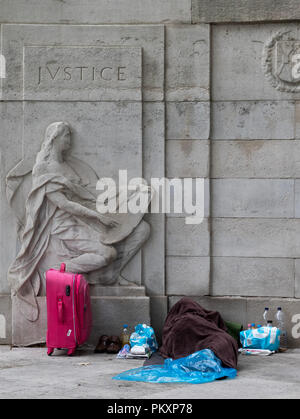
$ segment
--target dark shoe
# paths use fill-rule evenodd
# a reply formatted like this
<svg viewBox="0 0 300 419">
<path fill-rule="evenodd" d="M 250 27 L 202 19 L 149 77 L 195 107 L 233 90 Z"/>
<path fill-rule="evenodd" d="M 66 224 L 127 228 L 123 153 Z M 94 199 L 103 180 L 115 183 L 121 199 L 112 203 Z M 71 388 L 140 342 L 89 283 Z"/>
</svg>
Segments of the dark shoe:
<svg viewBox="0 0 300 419">
<path fill-rule="evenodd" d="M 106 335 L 102 335 L 99 339 L 98 343 L 94 351 L 96 353 L 102 353 L 106 352 L 107 348 L 110 343 L 109 337 Z"/>
<path fill-rule="evenodd" d="M 119 352 L 121 349 L 121 342 L 119 337 L 117 336 L 113 336 L 109 337 L 109 342 L 110 342 L 107 348 L 107 353 L 115 354 Z"/>
</svg>

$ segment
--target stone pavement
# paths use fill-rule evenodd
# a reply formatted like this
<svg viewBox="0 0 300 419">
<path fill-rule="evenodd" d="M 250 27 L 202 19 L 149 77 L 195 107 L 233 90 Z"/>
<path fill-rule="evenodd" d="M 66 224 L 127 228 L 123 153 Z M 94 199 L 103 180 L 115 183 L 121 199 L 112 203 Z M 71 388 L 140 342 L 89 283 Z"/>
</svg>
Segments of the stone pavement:
<svg viewBox="0 0 300 419">
<path fill-rule="evenodd" d="M 179 398 L 300 398 L 300 349 L 289 350 L 286 354 L 277 354 L 270 357 L 255 357 L 239 356 L 239 373 L 237 378 L 233 380 L 224 380 L 201 385 L 159 384 L 140 383 L 112 380 L 113 376 L 122 371 L 143 365 L 140 360 L 117 360 L 114 356 L 94 354 L 89 351 L 80 351 L 78 356 L 70 357 L 64 356 L 63 351 L 56 352 L 57 356 L 47 357 L 45 348 L 13 348 L 11 351 L 9 346 L 0 346 L 0 398 L 126 398 L 158 398 L 162 399 Z"/>
</svg>

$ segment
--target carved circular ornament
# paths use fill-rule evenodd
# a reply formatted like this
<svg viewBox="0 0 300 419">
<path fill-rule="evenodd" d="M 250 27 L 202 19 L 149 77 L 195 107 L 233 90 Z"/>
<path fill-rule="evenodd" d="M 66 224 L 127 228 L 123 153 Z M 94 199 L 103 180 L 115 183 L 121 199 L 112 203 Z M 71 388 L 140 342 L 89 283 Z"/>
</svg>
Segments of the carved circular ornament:
<svg viewBox="0 0 300 419">
<path fill-rule="evenodd" d="M 280 91 L 293 93 L 300 92 L 300 40 L 295 39 L 291 36 L 290 31 L 285 32 L 278 32 L 266 42 L 263 50 L 262 61 L 264 72 L 273 87 Z"/>
</svg>

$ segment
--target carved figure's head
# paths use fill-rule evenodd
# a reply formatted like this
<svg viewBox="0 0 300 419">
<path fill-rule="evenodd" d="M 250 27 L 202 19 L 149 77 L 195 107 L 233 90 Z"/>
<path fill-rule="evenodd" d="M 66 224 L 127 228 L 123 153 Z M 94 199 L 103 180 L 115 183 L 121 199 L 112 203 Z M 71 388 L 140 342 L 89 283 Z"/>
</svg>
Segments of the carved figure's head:
<svg viewBox="0 0 300 419">
<path fill-rule="evenodd" d="M 71 130 L 69 124 L 65 122 L 54 122 L 47 127 L 44 140 L 42 144 L 40 153 L 38 155 L 38 160 L 47 160 L 50 158 L 52 150 L 57 153 L 62 154 L 66 151 L 70 149 L 71 145 Z"/>
</svg>

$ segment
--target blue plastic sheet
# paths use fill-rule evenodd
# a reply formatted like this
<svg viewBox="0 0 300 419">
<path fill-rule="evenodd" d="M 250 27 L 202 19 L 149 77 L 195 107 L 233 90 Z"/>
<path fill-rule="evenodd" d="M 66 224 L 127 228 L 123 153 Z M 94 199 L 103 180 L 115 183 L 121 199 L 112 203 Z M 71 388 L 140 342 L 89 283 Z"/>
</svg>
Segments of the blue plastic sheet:
<svg viewBox="0 0 300 419">
<path fill-rule="evenodd" d="M 140 381 L 154 383 L 187 383 L 196 384 L 210 382 L 223 377 L 235 378 L 237 374 L 237 370 L 235 369 L 222 367 L 220 359 L 216 357 L 212 351 L 208 349 L 206 349 L 194 353 L 186 357 L 175 360 L 170 359 L 166 359 L 163 365 L 154 365 L 128 370 L 112 378 L 117 380 Z"/>
</svg>

